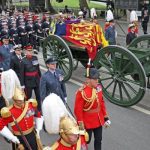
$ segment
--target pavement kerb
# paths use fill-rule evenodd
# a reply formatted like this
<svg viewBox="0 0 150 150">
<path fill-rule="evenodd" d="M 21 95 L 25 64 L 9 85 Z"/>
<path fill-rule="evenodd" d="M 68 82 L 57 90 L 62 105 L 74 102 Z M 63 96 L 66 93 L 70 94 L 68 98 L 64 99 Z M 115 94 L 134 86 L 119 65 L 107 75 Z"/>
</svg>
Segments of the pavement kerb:
<svg viewBox="0 0 150 150">
<path fill-rule="evenodd" d="M 86 78 L 83 77 L 79 78 L 78 79 L 76 75 L 72 74 L 72 77 L 70 78 L 71 79 L 66 82 L 71 82 L 75 84 L 77 84 L 71 81 L 73 80 L 79 84 L 76 85 L 81 86 L 82 82 L 83 84 L 85 80 L 84 79 Z M 145 103 L 140 103 L 142 100 L 140 102 L 133 106 L 132 106 L 128 108 L 132 108 L 136 109 L 133 107 L 138 107 L 144 109 L 148 111 L 150 111 L 150 106 L 149 106 Z M 40 64 L 41 68 L 41 69 L 45 71 L 46 67 L 45 66 Z M 119 107 L 121 107 L 120 105 Z"/>
</svg>

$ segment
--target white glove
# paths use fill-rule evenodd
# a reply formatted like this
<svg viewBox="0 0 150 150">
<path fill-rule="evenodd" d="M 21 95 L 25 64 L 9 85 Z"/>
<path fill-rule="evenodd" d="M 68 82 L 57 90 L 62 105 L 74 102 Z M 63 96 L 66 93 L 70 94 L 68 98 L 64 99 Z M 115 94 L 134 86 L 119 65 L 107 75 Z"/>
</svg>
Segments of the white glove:
<svg viewBox="0 0 150 150">
<path fill-rule="evenodd" d="M 13 143 L 18 144 L 20 143 L 19 139 L 15 136 L 13 136 L 13 138 L 11 140 Z"/>
<path fill-rule="evenodd" d="M 64 98 L 66 103 L 67 103 L 67 97 Z"/>
<path fill-rule="evenodd" d="M 40 139 L 40 129 L 41 131 L 43 127 L 43 123 L 44 121 L 43 116 L 39 117 L 41 118 L 36 117 L 35 120 L 36 127 L 37 135 Z"/>
<path fill-rule="evenodd" d="M 4 127 L 0 132 L 1 135 L 5 137 L 9 140 L 13 142 L 14 143 L 19 144 L 20 142 L 18 138 L 12 134 L 12 132 L 6 127 L 8 126 L 4 126 Z"/>
<path fill-rule="evenodd" d="M 104 124 L 105 128 L 110 127 L 111 123 L 110 119 L 109 121 L 108 119 Z"/>
</svg>

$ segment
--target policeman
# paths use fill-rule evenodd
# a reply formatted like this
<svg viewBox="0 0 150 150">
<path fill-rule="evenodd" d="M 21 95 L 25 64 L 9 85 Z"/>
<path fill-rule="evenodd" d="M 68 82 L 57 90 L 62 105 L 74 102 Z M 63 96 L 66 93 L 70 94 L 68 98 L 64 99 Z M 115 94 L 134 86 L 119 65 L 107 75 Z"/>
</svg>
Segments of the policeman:
<svg viewBox="0 0 150 150">
<path fill-rule="evenodd" d="M 22 61 L 25 56 L 24 55 L 22 52 L 22 50 L 21 45 L 16 45 L 12 48 L 14 49 L 14 53 L 11 58 L 10 68 L 14 70 L 18 77 L 20 81 L 22 88 L 26 87 L 24 85 L 24 66 L 23 61 Z"/>
<path fill-rule="evenodd" d="M 4 45 L 0 46 L 0 70 L 4 70 L 3 71 L 10 69 L 10 64 L 11 54 L 13 46 L 14 45 L 9 44 L 9 37 L 6 35 L 2 37 L 2 44 Z"/>
<path fill-rule="evenodd" d="M 33 89 L 35 93 L 35 94 L 38 104 L 38 110 L 41 111 L 40 95 L 39 88 L 41 73 L 39 66 L 38 59 L 36 56 L 33 56 L 33 47 L 31 45 L 27 45 L 29 46 L 26 46 L 26 57 L 22 59 L 24 66 L 24 78 L 25 92 L 28 99 L 31 98 Z"/>
<path fill-rule="evenodd" d="M 46 60 L 46 64 L 48 68 L 48 71 L 42 75 L 40 82 L 40 92 L 41 100 L 43 101 L 47 95 L 48 96 L 50 93 L 54 93 L 58 95 L 63 101 L 64 102 L 68 101 L 67 100 L 67 97 L 65 84 L 63 80 L 63 74 L 62 70 L 56 68 L 57 61 L 56 57 L 52 56 Z"/>
<path fill-rule="evenodd" d="M 71 118 L 67 116 L 63 116 L 63 118 L 62 116 L 60 120 L 59 131 L 60 135 L 60 139 L 54 143 L 51 147 L 48 146 L 43 149 L 44 150 L 50 150 L 52 149 L 57 150 L 55 149 L 60 150 L 79 150 L 77 149 L 83 150 L 87 150 L 88 148 L 87 149 L 86 139 L 87 135 L 86 137 L 86 132 L 83 132 L 82 135 L 79 129 L 79 127 L 76 122 L 76 121 Z"/>
<path fill-rule="evenodd" d="M 38 133 L 42 128 L 43 123 L 43 119 L 40 114 L 37 110 L 37 104 L 36 100 L 31 99 L 33 100 L 24 101 L 24 94 L 22 90 L 17 88 L 15 88 L 15 90 L 13 98 L 13 105 L 9 107 L 5 107 L 1 109 L 1 114 L 2 118 L 0 118 L 0 134 L 2 135 L 8 139 L 12 142 L 12 146 L 13 150 L 16 150 L 19 145 L 20 148 L 20 142 L 26 150 L 31 149 L 38 150 L 38 144 L 36 140 L 36 135 L 34 129 L 35 131 L 34 119 L 36 119 L 36 129 Z M 7 126 L 8 124 L 11 126 L 12 132 L 9 130 Z M 17 123 L 14 122 L 16 121 Z M 21 133 L 20 131 L 21 129 Z"/>
<path fill-rule="evenodd" d="M 90 143 L 92 134 L 93 131 L 94 133 L 94 150 L 101 150 L 102 132 L 102 127 L 104 124 L 107 128 L 110 124 L 110 123 L 106 110 L 105 104 L 103 98 L 102 89 L 101 85 L 98 84 L 99 74 L 98 70 L 95 68 L 87 68 L 86 79 L 86 83 L 77 91 L 76 95 L 74 111 L 79 125 L 85 128 L 89 135 L 89 139 L 87 143 Z"/>
</svg>

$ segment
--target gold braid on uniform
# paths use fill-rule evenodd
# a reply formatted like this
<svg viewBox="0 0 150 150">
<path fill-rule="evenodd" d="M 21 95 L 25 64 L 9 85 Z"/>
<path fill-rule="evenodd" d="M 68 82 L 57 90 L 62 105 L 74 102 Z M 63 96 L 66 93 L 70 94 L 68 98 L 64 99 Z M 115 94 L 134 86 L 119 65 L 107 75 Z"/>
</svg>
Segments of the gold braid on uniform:
<svg viewBox="0 0 150 150">
<path fill-rule="evenodd" d="M 84 91 L 83 89 L 81 92 L 83 98 L 87 103 L 85 104 L 87 104 L 91 103 L 89 107 L 85 109 L 82 110 L 87 111 L 89 111 L 93 105 L 94 102 L 97 98 L 97 93 L 96 89 L 93 88 L 92 91 L 92 96 L 89 98 L 87 97 L 85 92 Z"/>
</svg>

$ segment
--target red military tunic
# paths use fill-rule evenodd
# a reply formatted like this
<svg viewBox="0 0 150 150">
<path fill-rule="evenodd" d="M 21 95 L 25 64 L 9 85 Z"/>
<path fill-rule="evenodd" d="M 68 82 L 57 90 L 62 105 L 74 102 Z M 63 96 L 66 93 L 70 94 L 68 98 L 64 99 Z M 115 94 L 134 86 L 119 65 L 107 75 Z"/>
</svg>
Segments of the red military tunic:
<svg viewBox="0 0 150 150">
<path fill-rule="evenodd" d="M 76 94 L 75 106 L 74 111 L 78 122 L 81 121 L 83 121 L 85 128 L 88 129 L 96 128 L 101 126 L 104 125 L 104 118 L 108 116 L 107 115 L 105 104 L 103 99 L 102 88 L 99 84 L 97 87 L 97 89 L 92 88 L 87 85 L 85 85 L 79 89 Z"/>
<path fill-rule="evenodd" d="M 21 108 L 16 105 L 15 104 L 9 107 L 9 110 L 14 117 L 17 121 L 19 126 L 20 127 L 24 134 L 24 135 L 28 134 L 33 131 L 34 125 L 34 117 L 36 112 L 36 117 L 41 117 L 40 112 L 37 112 L 37 107 L 34 106 L 32 102 L 28 101 L 26 101 L 24 106 L 25 107 Z M 2 130 L 5 125 L 6 127 L 8 123 L 11 126 L 12 130 L 12 132 L 16 135 L 20 135 L 20 131 L 19 133 L 17 126 L 15 124 L 13 119 L 11 115 L 10 116 L 1 118 L 0 125 L 0 130 Z"/>
<path fill-rule="evenodd" d="M 76 144 L 75 145 L 71 145 L 67 143 L 62 139 L 60 139 L 55 143 L 54 144 L 51 148 L 51 150 L 87 150 L 87 144 L 86 144 L 84 136 L 80 136 Z"/>
</svg>

